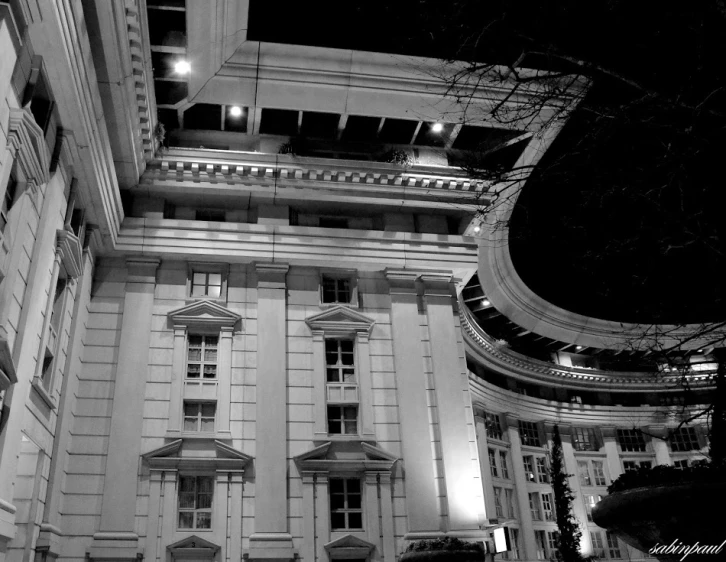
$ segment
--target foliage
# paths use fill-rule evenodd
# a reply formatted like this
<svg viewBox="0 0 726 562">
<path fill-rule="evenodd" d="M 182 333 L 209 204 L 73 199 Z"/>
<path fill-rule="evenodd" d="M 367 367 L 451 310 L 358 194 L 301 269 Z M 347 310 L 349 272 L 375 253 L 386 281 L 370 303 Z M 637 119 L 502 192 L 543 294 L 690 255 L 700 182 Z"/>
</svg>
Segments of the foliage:
<svg viewBox="0 0 726 562">
<path fill-rule="evenodd" d="M 608 494 L 637 488 L 673 485 L 695 482 L 701 483 L 726 482 L 726 467 L 713 465 L 713 463 L 702 462 L 682 469 L 669 465 L 661 465 L 651 468 L 642 467 L 637 470 L 625 472 L 608 487 Z"/>
<path fill-rule="evenodd" d="M 579 543 L 581 535 L 578 523 L 572 512 L 572 503 L 575 497 L 568 482 L 568 475 L 565 470 L 561 438 L 558 426 L 554 425 L 553 446 L 550 458 L 550 473 L 554 495 L 556 514 L 556 521 L 558 528 L 558 546 L 563 562 L 582 562 L 582 556 L 579 549 Z"/>
<path fill-rule="evenodd" d="M 397 149 L 392 149 L 385 152 L 380 159 L 388 163 L 400 165 L 405 167 L 409 167 L 415 163 L 414 157 L 407 152 L 403 150 Z"/>
<path fill-rule="evenodd" d="M 482 543 L 467 542 L 457 538 L 448 536 L 440 539 L 420 540 L 410 543 L 404 552 L 439 551 L 467 551 L 484 552 Z"/>
</svg>

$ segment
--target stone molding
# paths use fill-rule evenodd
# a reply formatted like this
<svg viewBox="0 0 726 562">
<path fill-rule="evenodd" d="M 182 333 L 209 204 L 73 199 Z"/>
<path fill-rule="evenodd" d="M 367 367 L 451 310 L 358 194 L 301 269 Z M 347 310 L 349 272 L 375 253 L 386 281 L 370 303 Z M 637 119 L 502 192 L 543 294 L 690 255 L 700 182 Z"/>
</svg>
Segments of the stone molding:
<svg viewBox="0 0 726 562">
<path fill-rule="evenodd" d="M 30 187 L 34 195 L 39 186 L 48 182 L 50 177 L 51 156 L 41 128 L 36 124 L 33 116 L 29 109 L 10 108 L 9 115 L 7 146 L 20 165 L 25 181 Z"/>
</svg>

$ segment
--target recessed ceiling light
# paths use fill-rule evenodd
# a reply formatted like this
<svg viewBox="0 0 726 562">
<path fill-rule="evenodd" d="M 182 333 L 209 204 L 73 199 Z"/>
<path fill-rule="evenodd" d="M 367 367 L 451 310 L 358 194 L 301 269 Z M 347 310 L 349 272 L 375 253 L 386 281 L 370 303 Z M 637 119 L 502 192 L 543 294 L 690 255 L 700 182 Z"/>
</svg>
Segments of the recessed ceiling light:
<svg viewBox="0 0 726 562">
<path fill-rule="evenodd" d="M 475 234 L 476 233 L 477 234 L 481 232 L 481 226 L 477 225 L 476 225 L 473 230 Z"/>
<path fill-rule="evenodd" d="M 583 346 L 582 345 L 578 345 L 577 344 L 576 349 L 579 350 L 583 349 Z"/>
<path fill-rule="evenodd" d="M 491 304 L 489 300 L 485 298 L 484 300 L 483 298 L 482 305 L 485 306 L 490 306 L 490 304 Z"/>
<path fill-rule="evenodd" d="M 190 73 L 191 67 L 188 61 L 184 60 L 180 60 L 175 63 L 174 68 L 175 73 L 180 74 L 185 74 Z"/>
<path fill-rule="evenodd" d="M 443 124 L 439 123 L 434 123 L 432 127 L 432 131 L 435 133 L 440 133 L 443 129 Z"/>
<path fill-rule="evenodd" d="M 229 110 L 230 116 L 235 117 L 240 117 L 242 114 L 242 109 L 238 106 L 231 106 Z"/>
</svg>

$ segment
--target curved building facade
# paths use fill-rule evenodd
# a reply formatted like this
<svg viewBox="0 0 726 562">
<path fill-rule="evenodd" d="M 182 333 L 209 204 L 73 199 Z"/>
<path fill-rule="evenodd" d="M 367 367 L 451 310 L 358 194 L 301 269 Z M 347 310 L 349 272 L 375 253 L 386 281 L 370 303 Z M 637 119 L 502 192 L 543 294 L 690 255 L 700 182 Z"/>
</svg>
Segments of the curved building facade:
<svg viewBox="0 0 726 562">
<path fill-rule="evenodd" d="M 478 211 L 494 198 L 488 183 L 468 177 L 456 164 L 483 142 L 501 147 L 487 166 L 533 166 L 557 133 L 552 106 L 505 127 L 486 117 L 492 103 L 524 104 L 529 93 L 502 74 L 466 91 L 466 99 L 445 97 L 441 61 L 246 40 L 248 5 L 237 0 L 12 1 L 0 3 L 0 405 L 0 562 L 102 561 L 197 562 L 364 560 L 394 562 L 411 540 L 449 536 L 487 542 L 494 526 L 510 527 L 514 549 L 498 557 L 526 561 L 557 558 L 548 457 L 554 425 L 560 426 L 585 554 L 614 559 L 644 558 L 590 523 L 589 510 L 619 473 L 650 464 L 687 464 L 704 456 L 706 430 L 697 424 L 678 428 L 677 409 L 695 407 L 709 388 L 710 357 L 696 350 L 684 360 L 698 363 L 687 397 L 677 387 L 678 375 L 647 365 L 647 353 L 627 350 L 613 326 L 533 313 L 535 298 L 511 289 L 483 239 Z M 621 354 L 632 356 L 625 371 L 612 370 Z M 567 91 L 557 103 L 573 102 Z"/>
</svg>

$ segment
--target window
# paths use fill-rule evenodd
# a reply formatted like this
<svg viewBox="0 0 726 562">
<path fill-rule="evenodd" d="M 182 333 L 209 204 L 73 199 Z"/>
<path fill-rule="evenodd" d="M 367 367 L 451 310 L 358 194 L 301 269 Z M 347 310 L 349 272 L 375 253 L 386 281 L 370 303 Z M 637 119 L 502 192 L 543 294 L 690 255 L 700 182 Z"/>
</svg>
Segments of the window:
<svg viewBox="0 0 726 562">
<path fill-rule="evenodd" d="M 689 463 L 688 459 L 684 459 L 680 460 L 674 460 L 673 464 L 676 468 L 680 469 L 684 469 L 689 467 Z"/>
<path fill-rule="evenodd" d="M 46 354 L 44 357 L 42 366 L 41 377 L 42 384 L 45 390 L 49 391 L 51 386 L 52 374 L 54 359 L 53 355 L 46 348 Z"/>
<path fill-rule="evenodd" d="M 491 476 L 498 477 L 497 463 L 496 452 L 494 449 L 488 448 L 488 455 L 489 459 Z"/>
<path fill-rule="evenodd" d="M 600 558 L 605 558 L 605 552 L 603 544 L 601 532 L 597 531 L 590 531 L 590 533 L 593 549 L 593 555 Z"/>
<path fill-rule="evenodd" d="M 530 511 L 532 519 L 537 521 L 542 520 L 539 497 L 539 493 L 533 492 L 528 494 L 529 498 L 529 503 Z"/>
<path fill-rule="evenodd" d="M 504 510 L 502 499 L 502 488 L 498 487 L 493 487 L 495 504 L 496 513 L 497 517 L 505 517 Z"/>
<path fill-rule="evenodd" d="M 503 440 L 503 433 L 502 428 L 498 414 L 486 413 L 485 416 L 485 424 L 487 435 L 487 437 L 492 439 Z"/>
<path fill-rule="evenodd" d="M 626 430 L 618 429 L 617 432 L 617 439 L 620 445 L 621 451 L 632 452 L 646 452 L 646 445 L 644 437 L 640 431 L 633 429 Z"/>
<path fill-rule="evenodd" d="M 226 218 L 226 214 L 224 210 L 210 209 L 197 209 L 195 213 L 195 220 L 200 221 L 225 222 Z"/>
<path fill-rule="evenodd" d="M 211 521 L 214 481 L 213 476 L 180 476 L 179 491 L 178 529 L 211 529 Z"/>
<path fill-rule="evenodd" d="M 603 498 L 599 495 L 584 495 L 585 502 L 586 506 L 587 519 L 589 522 L 593 522 L 592 515 L 592 510 L 595 505 Z"/>
<path fill-rule="evenodd" d="M 544 516 L 544 519 L 548 521 L 555 521 L 555 516 L 553 498 L 553 493 L 543 493 L 541 497 Z"/>
<path fill-rule="evenodd" d="M 625 472 L 632 471 L 636 471 L 642 469 L 651 469 L 652 465 L 651 461 L 643 461 L 623 460 L 623 468 Z"/>
<path fill-rule="evenodd" d="M 587 428 L 575 427 L 572 434 L 573 446 L 576 451 L 596 451 L 599 449 L 595 431 L 595 428 Z"/>
<path fill-rule="evenodd" d="M 331 478 L 329 486 L 330 496 L 331 530 L 336 530 L 363 529 L 361 485 L 359 479 L 347 479 Z"/>
<path fill-rule="evenodd" d="M 592 480 L 589 472 L 588 461 L 577 461 L 577 465 L 580 482 L 581 486 L 592 486 Z"/>
<path fill-rule="evenodd" d="M 521 421 L 520 419 L 519 423 L 520 437 L 522 445 L 540 447 L 540 441 L 538 428 L 536 423 Z"/>
<path fill-rule="evenodd" d="M 509 528 L 510 533 L 511 553 L 512 559 L 520 559 L 519 546 L 519 530 L 515 528 Z"/>
<path fill-rule="evenodd" d="M 348 218 L 332 217 L 319 217 L 319 227 L 324 228 L 348 229 Z"/>
<path fill-rule="evenodd" d="M 691 427 L 681 427 L 673 432 L 669 439 L 672 451 L 685 452 L 700 449 L 695 428 Z"/>
<path fill-rule="evenodd" d="M 534 473 L 534 456 L 523 456 L 523 462 L 525 474 L 526 479 L 531 482 L 537 482 L 535 471 Z"/>
<path fill-rule="evenodd" d="M 187 378 L 192 379 L 213 379 L 217 378 L 217 368 L 218 336 L 188 335 L 187 362 Z"/>
<path fill-rule="evenodd" d="M 534 533 L 535 537 L 536 551 L 536 558 L 542 560 L 547 559 L 546 544 L 546 535 L 545 531 L 541 530 L 536 530 Z"/>
<path fill-rule="evenodd" d="M 559 549 L 559 533 L 556 531 L 548 531 L 547 534 L 549 555 L 550 559 L 555 558 L 553 559 L 560 560 L 561 556 Z"/>
<path fill-rule="evenodd" d="M 499 450 L 500 467 L 503 479 L 509 479 L 508 469 L 507 464 L 507 455 L 506 451 Z"/>
<path fill-rule="evenodd" d="M 216 404 L 209 402 L 184 402 L 184 420 L 183 427 L 185 432 L 202 432 L 209 433 L 214 432 L 215 422 Z"/>
<path fill-rule="evenodd" d="M 4 233 L 8 220 L 8 214 L 13 205 L 14 204 L 17 192 L 17 180 L 13 171 L 11 171 L 7 186 L 0 210 L 0 234 Z"/>
<path fill-rule="evenodd" d="M 323 275 L 321 284 L 322 292 L 321 302 L 325 304 L 347 304 L 351 303 L 352 294 L 351 285 L 351 280 L 347 278 L 339 278 L 328 275 Z"/>
<path fill-rule="evenodd" d="M 596 486 L 607 486 L 607 481 L 604 471 L 604 465 L 603 461 L 596 461 L 591 461 L 593 470 L 594 480 Z"/>
<path fill-rule="evenodd" d="M 614 533 L 607 531 L 606 534 L 607 543 L 608 545 L 609 557 L 614 559 L 618 559 L 623 558 L 620 549 L 619 542 L 617 537 Z"/>
<path fill-rule="evenodd" d="M 505 500 L 506 516 L 510 518 L 515 518 L 516 516 L 514 498 L 514 490 L 510 488 L 504 488 L 505 496 Z"/>
<path fill-rule="evenodd" d="M 550 483 L 550 478 L 545 457 L 536 457 L 536 464 L 539 482 L 542 483 Z"/>
<path fill-rule="evenodd" d="M 198 272 L 194 271 L 192 275 L 192 286 L 191 297 L 201 297 L 220 298 L 222 290 L 222 273 L 202 272 Z"/>
<path fill-rule="evenodd" d="M 358 417 L 358 388 L 354 360 L 354 340 L 340 339 L 325 339 L 325 348 L 327 399 L 328 405 L 327 410 L 328 432 L 332 434 L 344 434 L 349 435 L 358 433 L 357 421 Z"/>
</svg>

